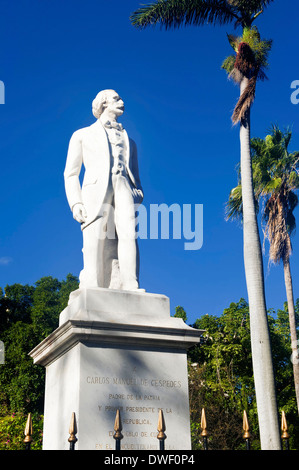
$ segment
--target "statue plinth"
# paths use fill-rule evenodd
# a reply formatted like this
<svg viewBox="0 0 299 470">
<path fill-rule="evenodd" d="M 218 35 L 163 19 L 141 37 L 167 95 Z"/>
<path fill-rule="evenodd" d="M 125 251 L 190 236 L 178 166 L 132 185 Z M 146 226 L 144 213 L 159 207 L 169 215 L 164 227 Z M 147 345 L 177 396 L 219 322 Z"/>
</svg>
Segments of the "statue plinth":
<svg viewBox="0 0 299 470">
<path fill-rule="evenodd" d="M 181 319 L 170 317 L 169 299 L 162 295 L 97 288 L 77 290 L 71 295 L 69 304 L 60 315 L 59 327 L 30 353 L 35 363 L 46 367 L 46 381 L 43 449 L 68 450 L 68 428 L 71 415 L 75 411 L 78 431 L 76 448 L 80 450 L 114 450 L 113 428 L 116 411 L 119 408 L 123 427 L 122 450 L 158 450 L 157 429 L 159 409 L 163 409 L 166 427 L 166 449 L 181 450 L 191 449 L 188 390 L 187 349 L 199 343 L 202 332 L 186 325 Z"/>
</svg>

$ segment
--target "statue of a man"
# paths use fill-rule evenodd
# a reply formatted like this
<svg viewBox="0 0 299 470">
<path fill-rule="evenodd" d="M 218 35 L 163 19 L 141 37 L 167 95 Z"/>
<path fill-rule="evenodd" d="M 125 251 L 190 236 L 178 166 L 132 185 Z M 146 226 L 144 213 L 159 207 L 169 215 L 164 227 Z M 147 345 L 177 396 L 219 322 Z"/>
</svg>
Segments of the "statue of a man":
<svg viewBox="0 0 299 470">
<path fill-rule="evenodd" d="M 64 174 L 67 199 L 74 217 L 81 225 L 83 236 L 83 269 L 80 274 L 80 288 L 104 287 L 134 291 L 139 289 L 139 259 L 136 235 L 136 209 L 143 199 L 143 193 L 139 176 L 136 144 L 133 140 L 129 139 L 127 133 L 116 119 L 124 113 L 124 102 L 114 90 L 103 90 L 97 95 L 92 104 L 92 111 L 97 121 L 90 126 L 77 130 L 71 137 Z M 79 180 L 82 164 L 84 165 L 85 171 L 82 187 Z M 111 221 L 115 229 L 111 237 Z"/>
</svg>

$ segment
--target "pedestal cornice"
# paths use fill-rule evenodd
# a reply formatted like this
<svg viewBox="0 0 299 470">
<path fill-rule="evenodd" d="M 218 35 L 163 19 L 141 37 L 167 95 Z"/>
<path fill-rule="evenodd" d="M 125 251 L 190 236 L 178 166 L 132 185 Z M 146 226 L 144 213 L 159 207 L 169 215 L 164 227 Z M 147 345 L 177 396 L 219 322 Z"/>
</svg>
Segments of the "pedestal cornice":
<svg viewBox="0 0 299 470">
<path fill-rule="evenodd" d="M 187 326 L 182 322 L 185 327 L 180 328 L 176 327 L 173 328 L 131 324 L 120 324 L 97 321 L 69 320 L 58 328 L 29 353 L 36 364 L 40 364 L 46 366 L 63 354 L 79 342 L 92 343 L 103 347 L 108 345 L 123 346 L 135 346 L 139 348 L 165 349 L 186 350 L 200 342 L 201 330 L 196 330 Z"/>
</svg>

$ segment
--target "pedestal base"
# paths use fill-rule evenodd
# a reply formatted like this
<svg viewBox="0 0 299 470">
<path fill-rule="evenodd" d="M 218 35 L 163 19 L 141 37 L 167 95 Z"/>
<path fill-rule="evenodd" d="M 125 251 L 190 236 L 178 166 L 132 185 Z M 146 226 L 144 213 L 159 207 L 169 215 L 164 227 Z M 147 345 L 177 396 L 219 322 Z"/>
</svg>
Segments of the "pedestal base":
<svg viewBox="0 0 299 470">
<path fill-rule="evenodd" d="M 76 449 L 83 450 L 114 450 L 113 428 L 116 412 L 119 408 L 123 427 L 121 449 L 126 450 L 158 450 L 157 429 L 159 408 L 163 410 L 166 427 L 165 449 L 183 450 L 191 448 L 188 391 L 188 381 L 186 352 L 189 347 L 199 342 L 202 331 L 190 328 L 180 319 L 170 317 L 168 297 L 153 294 L 135 293 L 105 289 L 93 289 L 73 292 L 68 307 L 60 314 L 60 326 L 30 353 L 36 363 L 46 366 L 46 381 L 43 449 L 68 450 L 68 430 L 72 411 L 76 414 L 78 431 Z"/>
</svg>

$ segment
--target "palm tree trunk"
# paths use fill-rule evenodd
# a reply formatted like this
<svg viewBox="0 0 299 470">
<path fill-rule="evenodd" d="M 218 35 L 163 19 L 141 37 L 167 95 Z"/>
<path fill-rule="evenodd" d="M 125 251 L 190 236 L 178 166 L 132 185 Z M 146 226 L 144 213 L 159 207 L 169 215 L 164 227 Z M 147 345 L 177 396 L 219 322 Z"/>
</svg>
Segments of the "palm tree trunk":
<svg viewBox="0 0 299 470">
<path fill-rule="evenodd" d="M 251 343 L 253 367 L 258 414 L 261 446 L 262 450 L 281 450 L 281 444 L 275 386 L 268 321 L 265 298 L 263 264 L 260 239 L 255 208 L 250 147 L 250 108 L 240 126 L 241 164 L 241 175 L 243 210 L 243 243 L 245 272 L 248 294 L 250 317 Z M 241 83 L 241 95 L 249 82 L 245 77 Z"/>
<path fill-rule="evenodd" d="M 289 259 L 284 260 L 284 274 L 286 291 L 288 307 L 289 319 L 292 352 L 292 356 L 293 370 L 295 389 L 297 404 L 298 414 L 299 412 L 299 365 L 298 344 L 295 315 L 293 291 L 292 279 Z"/>
</svg>

